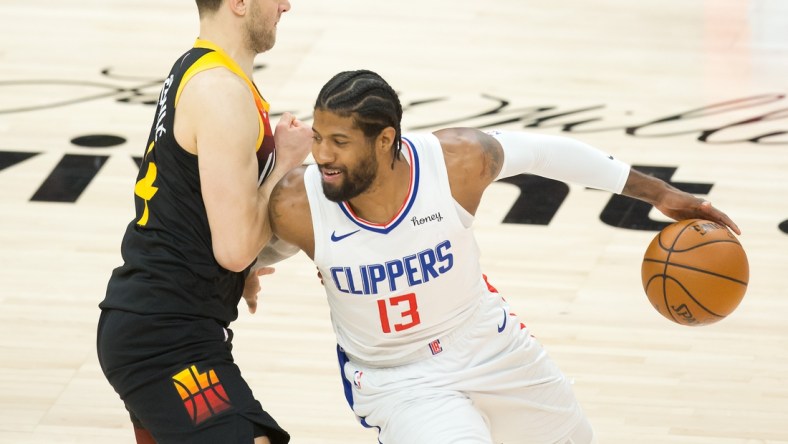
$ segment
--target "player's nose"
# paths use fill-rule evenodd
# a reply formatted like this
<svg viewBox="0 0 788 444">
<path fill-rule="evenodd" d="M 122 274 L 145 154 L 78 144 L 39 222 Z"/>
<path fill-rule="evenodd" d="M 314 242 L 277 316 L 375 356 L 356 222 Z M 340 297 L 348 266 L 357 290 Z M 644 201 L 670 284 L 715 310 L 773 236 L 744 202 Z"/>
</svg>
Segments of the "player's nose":
<svg viewBox="0 0 788 444">
<path fill-rule="evenodd" d="M 335 160 L 334 157 L 333 152 L 328 145 L 324 140 L 315 138 L 312 145 L 312 154 L 314 159 L 316 163 L 321 164 L 329 164 Z"/>
</svg>

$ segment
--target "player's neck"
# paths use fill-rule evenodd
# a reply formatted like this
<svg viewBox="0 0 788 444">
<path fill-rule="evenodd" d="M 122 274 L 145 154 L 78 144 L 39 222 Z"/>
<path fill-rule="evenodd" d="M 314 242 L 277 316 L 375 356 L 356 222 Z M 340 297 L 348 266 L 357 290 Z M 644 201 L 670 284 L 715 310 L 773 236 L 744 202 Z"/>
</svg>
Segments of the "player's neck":
<svg viewBox="0 0 788 444">
<path fill-rule="evenodd" d="M 399 212 L 408 196 L 410 187 L 410 165 L 400 156 L 391 169 L 390 158 L 380 165 L 376 179 L 365 192 L 350 200 L 349 203 L 356 215 L 369 222 L 385 224 L 391 221 Z"/>
<path fill-rule="evenodd" d="M 237 63 L 250 80 L 253 78 L 253 65 L 256 54 L 252 51 L 248 49 L 244 40 L 238 33 L 228 32 L 223 28 L 209 24 L 201 23 L 200 30 L 200 39 L 209 41 L 218 47 Z"/>
</svg>

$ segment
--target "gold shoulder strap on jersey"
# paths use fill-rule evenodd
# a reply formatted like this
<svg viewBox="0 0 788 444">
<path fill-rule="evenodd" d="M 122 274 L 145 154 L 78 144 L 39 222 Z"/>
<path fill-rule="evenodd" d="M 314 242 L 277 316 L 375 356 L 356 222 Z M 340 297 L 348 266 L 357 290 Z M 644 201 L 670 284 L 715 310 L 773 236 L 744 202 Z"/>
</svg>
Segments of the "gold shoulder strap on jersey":
<svg viewBox="0 0 788 444">
<path fill-rule="evenodd" d="M 218 46 L 211 42 L 203 39 L 198 38 L 195 43 L 194 48 L 203 48 L 212 50 L 201 57 L 186 70 L 178 87 L 176 94 L 174 106 L 177 106 L 181 92 L 190 79 L 198 73 L 206 70 L 221 67 L 228 69 L 237 75 L 245 81 L 253 95 L 257 107 L 268 113 L 270 106 L 260 95 L 255 85 L 237 63 Z M 262 116 L 258 116 L 259 128 L 258 136 L 255 147 L 260 147 L 265 134 L 265 128 Z"/>
</svg>

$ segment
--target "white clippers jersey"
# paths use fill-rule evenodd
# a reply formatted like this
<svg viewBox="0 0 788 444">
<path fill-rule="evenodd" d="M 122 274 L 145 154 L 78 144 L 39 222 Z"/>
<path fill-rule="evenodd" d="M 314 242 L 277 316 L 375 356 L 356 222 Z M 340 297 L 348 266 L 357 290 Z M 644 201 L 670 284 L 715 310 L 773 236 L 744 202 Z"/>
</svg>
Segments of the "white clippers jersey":
<svg viewBox="0 0 788 444">
<path fill-rule="evenodd" d="M 371 223 L 356 216 L 348 204 L 331 202 L 323 194 L 319 169 L 314 164 L 307 168 L 304 178 L 314 226 L 315 246 L 314 261 L 322 275 L 329 303 L 333 325 L 339 344 L 350 357 L 373 366 L 398 365 L 413 361 L 429 351 L 430 343 L 447 335 L 468 321 L 488 291 L 480 269 L 478 248 L 470 227 L 462 226 L 457 205 L 451 194 L 442 150 L 438 140 L 433 134 L 410 134 L 403 137 L 403 154 L 409 159 L 411 174 L 409 194 L 398 213 L 386 224 Z"/>
</svg>

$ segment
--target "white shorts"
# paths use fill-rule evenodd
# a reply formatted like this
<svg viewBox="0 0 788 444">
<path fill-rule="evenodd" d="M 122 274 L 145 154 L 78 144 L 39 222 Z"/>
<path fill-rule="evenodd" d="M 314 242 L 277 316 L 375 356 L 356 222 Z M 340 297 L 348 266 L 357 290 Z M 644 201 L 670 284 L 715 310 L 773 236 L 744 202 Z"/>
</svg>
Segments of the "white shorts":
<svg viewBox="0 0 788 444">
<path fill-rule="evenodd" d="M 481 443 L 561 444 L 573 442 L 585 444 L 591 442 L 593 434 L 567 380 L 541 346 L 515 316 L 510 314 L 508 305 L 496 294 L 482 302 L 473 321 L 448 338 L 441 338 L 441 345 L 432 345 L 437 354 L 413 363 L 396 367 L 378 368 L 354 362 L 340 351 L 339 356 L 344 378 L 345 394 L 354 412 L 365 426 L 379 429 L 380 444 L 436 444 Z"/>
</svg>

